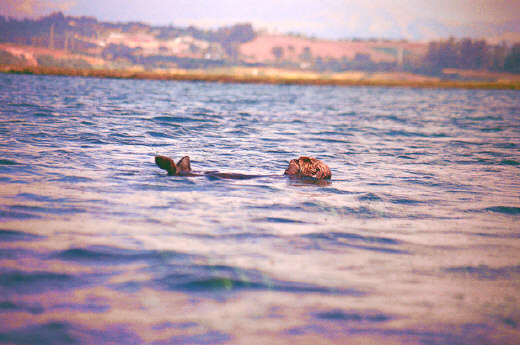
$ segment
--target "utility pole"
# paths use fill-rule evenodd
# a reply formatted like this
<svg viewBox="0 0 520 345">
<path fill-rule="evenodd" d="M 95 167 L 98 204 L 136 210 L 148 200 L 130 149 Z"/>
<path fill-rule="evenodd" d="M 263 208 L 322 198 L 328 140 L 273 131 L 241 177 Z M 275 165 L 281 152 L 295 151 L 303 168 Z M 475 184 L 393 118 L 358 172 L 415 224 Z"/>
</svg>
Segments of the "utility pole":
<svg viewBox="0 0 520 345">
<path fill-rule="evenodd" d="M 404 51 L 403 47 L 399 47 L 398 49 L 397 56 L 397 63 L 399 70 L 401 70 L 403 69 L 404 59 Z"/>
<path fill-rule="evenodd" d="M 54 49 L 54 24 L 55 23 L 51 24 L 50 31 L 49 43 L 49 47 L 50 49 Z"/>
</svg>

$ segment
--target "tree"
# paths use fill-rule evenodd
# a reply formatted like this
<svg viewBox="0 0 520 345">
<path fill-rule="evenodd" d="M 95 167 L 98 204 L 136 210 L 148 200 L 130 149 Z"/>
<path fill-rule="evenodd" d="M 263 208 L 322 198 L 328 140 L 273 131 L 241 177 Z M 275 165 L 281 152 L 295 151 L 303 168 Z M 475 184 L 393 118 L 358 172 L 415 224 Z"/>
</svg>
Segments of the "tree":
<svg viewBox="0 0 520 345">
<path fill-rule="evenodd" d="M 510 53 L 506 58 L 504 64 L 504 69 L 506 72 L 515 73 L 520 73 L 520 43 L 517 43 L 513 45 L 513 46 Z"/>
<path fill-rule="evenodd" d="M 446 68 L 475 69 L 487 70 L 495 66 L 499 66 L 503 57 L 499 56 L 504 52 L 495 47 L 490 47 L 485 40 L 472 40 L 468 38 L 458 41 L 452 37 L 446 41 L 430 42 L 428 48 L 428 52 L 425 59 L 424 64 L 429 71 L 435 73 L 439 73 Z"/>
<path fill-rule="evenodd" d="M 504 70 L 504 64 L 506 59 L 507 49 L 508 48 L 504 41 L 500 44 L 492 47 L 491 50 L 491 55 L 490 68 L 495 71 L 500 71 Z"/>
<path fill-rule="evenodd" d="M 460 54 L 459 59 L 459 67 L 466 69 L 473 69 L 475 68 L 474 63 L 474 57 L 473 44 L 471 40 L 469 39 L 463 39 L 459 44 L 459 50 Z"/>
<path fill-rule="evenodd" d="M 491 59 L 489 46 L 485 40 L 479 40 L 473 41 L 470 39 L 463 39 L 459 44 L 459 68 L 468 69 L 488 69 L 490 65 Z"/>
</svg>

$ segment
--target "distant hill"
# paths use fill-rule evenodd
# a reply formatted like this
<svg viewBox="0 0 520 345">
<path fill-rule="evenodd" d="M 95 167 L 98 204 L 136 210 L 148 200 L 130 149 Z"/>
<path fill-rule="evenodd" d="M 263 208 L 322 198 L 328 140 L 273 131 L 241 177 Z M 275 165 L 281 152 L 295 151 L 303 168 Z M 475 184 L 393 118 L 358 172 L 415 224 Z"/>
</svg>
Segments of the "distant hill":
<svg viewBox="0 0 520 345">
<path fill-rule="evenodd" d="M 90 17 L 81 17 L 65 16 L 59 12 L 42 18 L 33 20 L 29 19 L 18 20 L 10 18 L 0 17 L 0 43 L 8 43 L 25 46 L 62 50 L 72 53 L 103 57 L 109 63 L 124 65 L 137 64 L 158 64 L 163 63 L 173 65 L 180 63 L 185 59 L 204 60 L 209 64 L 214 60 L 236 61 L 239 44 L 255 39 L 255 32 L 250 24 L 240 24 L 216 30 L 200 30 L 194 27 L 182 28 L 170 26 L 151 26 L 146 24 L 133 22 L 127 23 L 116 23 L 102 22 Z"/>
<path fill-rule="evenodd" d="M 338 41 L 314 39 L 284 35 L 259 35 L 253 40 L 240 45 L 240 53 L 244 60 L 253 63 L 296 65 L 302 68 L 317 67 L 336 69 L 349 69 L 362 68 L 385 69 L 402 68 L 405 64 L 409 65 L 413 59 L 420 59 L 426 55 L 428 45 L 420 43 L 410 43 L 403 41 Z"/>
<path fill-rule="evenodd" d="M 484 40 L 449 40 L 427 43 L 381 40 L 347 40 L 339 41 L 316 39 L 294 35 L 275 35 L 256 32 L 251 24 L 244 23 L 213 30 L 202 30 L 195 27 L 153 26 L 137 22 L 121 23 L 101 22 L 94 18 L 66 16 L 59 12 L 42 18 L 17 20 L 0 16 L 0 65 L 35 65 L 49 67 L 122 69 L 136 69 L 149 70 L 154 69 L 230 67 L 234 66 L 267 67 L 301 70 L 342 72 L 346 71 L 389 72 L 408 72 L 441 75 L 445 69 L 452 69 L 520 73 L 520 43 L 512 46 L 500 45 L 490 45 Z"/>
</svg>

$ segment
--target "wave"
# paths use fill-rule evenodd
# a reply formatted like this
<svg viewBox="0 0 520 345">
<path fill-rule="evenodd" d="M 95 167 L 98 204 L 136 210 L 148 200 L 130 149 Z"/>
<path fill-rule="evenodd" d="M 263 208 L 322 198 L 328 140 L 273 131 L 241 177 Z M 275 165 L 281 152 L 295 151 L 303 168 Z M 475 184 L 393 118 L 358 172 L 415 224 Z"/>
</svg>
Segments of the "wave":
<svg viewBox="0 0 520 345">
<path fill-rule="evenodd" d="M 63 176 L 55 178 L 52 179 L 52 181 L 68 183 L 87 183 L 95 181 L 91 178 L 81 176 L 67 175 L 63 175 Z"/>
<path fill-rule="evenodd" d="M 391 316 L 380 312 L 360 311 L 344 311 L 340 309 L 331 310 L 322 312 L 317 312 L 312 315 L 316 318 L 320 320 L 335 321 L 346 321 L 350 322 L 377 323 L 389 321 L 394 318 Z"/>
<path fill-rule="evenodd" d="M 14 219 L 25 220 L 42 218 L 41 215 L 25 212 L 15 211 L 11 208 L 10 208 L 6 210 L 2 210 L 0 207 L 0 219 Z"/>
<path fill-rule="evenodd" d="M 311 293 L 333 295 L 340 295 L 361 296 L 366 294 L 360 290 L 329 287 L 306 283 L 279 280 L 271 278 L 259 271 L 254 270 L 240 269 L 235 267 L 222 265 L 190 265 L 184 266 L 171 267 L 174 272 L 155 280 L 154 283 L 158 286 L 165 289 L 175 291 L 182 291 L 188 293 L 196 293 L 209 294 L 210 297 L 222 297 L 222 294 L 243 291 L 255 291 L 262 290 L 304 294 Z"/>
<path fill-rule="evenodd" d="M 152 137 L 159 138 L 167 138 L 172 137 L 172 135 L 168 133 L 160 132 L 150 131 L 145 132 L 150 136 Z"/>
<path fill-rule="evenodd" d="M 287 223 L 298 224 L 302 224 L 306 223 L 306 222 L 294 219 L 277 217 L 268 217 L 264 218 L 258 218 L 254 221 L 264 222 L 277 223 Z"/>
<path fill-rule="evenodd" d="M 0 229 L 0 242 L 5 241 L 5 242 L 18 241 L 32 241 L 37 240 L 44 239 L 47 237 L 24 232 L 23 232 L 11 230 L 4 230 Z"/>
<path fill-rule="evenodd" d="M 80 278 L 71 274 L 59 273 L 44 271 L 27 272 L 16 270 L 9 271 L 0 273 L 0 291 L 4 290 L 4 295 L 7 295 L 5 291 L 10 291 L 9 295 L 14 293 L 21 294 L 41 293 L 44 290 L 63 290 L 68 288 L 72 289 L 78 286 L 80 282 Z"/>
<path fill-rule="evenodd" d="M 209 121 L 207 119 L 199 118 L 183 117 L 177 116 L 156 116 L 158 117 L 153 117 L 151 120 L 155 122 L 180 123 L 179 124 L 194 122 L 207 122 Z"/>
<path fill-rule="evenodd" d="M 87 265 L 118 265 L 125 264 L 136 261 L 157 262 L 167 262 L 171 260 L 185 260 L 194 256 L 177 252 L 169 251 L 139 250 L 127 249 L 108 246 L 92 246 L 85 248 L 73 248 L 57 252 L 50 255 L 50 258 L 54 258 L 67 261 L 73 261 Z"/>
<path fill-rule="evenodd" d="M 71 201 L 71 199 L 69 198 L 56 197 L 45 195 L 30 193 L 20 193 L 16 195 L 16 198 L 20 200 L 29 200 L 39 202 L 51 202 L 58 203 Z"/>
<path fill-rule="evenodd" d="M 460 266 L 445 268 L 444 271 L 448 273 L 452 273 L 460 275 L 468 275 L 476 277 L 478 279 L 484 280 L 507 279 L 511 278 L 514 275 L 520 275 L 520 265 L 514 266 L 492 267 L 485 265 L 481 265 L 479 266 Z"/>
<path fill-rule="evenodd" d="M 503 165 L 516 166 L 520 165 L 520 162 L 516 160 L 510 159 L 506 159 L 499 162 L 501 163 L 498 164 Z"/>
<path fill-rule="evenodd" d="M 114 326 L 109 329 L 90 327 L 87 328 L 79 323 L 73 323 L 66 321 L 53 321 L 49 322 L 32 324 L 6 331 L 0 333 L 0 341 L 11 344 L 20 345 L 70 344 L 119 344 L 123 338 L 125 344 L 142 344 L 146 342 L 131 330 L 124 326 Z"/>
<path fill-rule="evenodd" d="M 2 313 L 9 312 L 26 312 L 35 315 L 44 313 L 44 308 L 39 304 L 30 304 L 26 303 L 12 302 L 8 300 L 0 301 L 0 310 Z M 1 335 L 0 338 L 1 340 Z"/>
<path fill-rule="evenodd" d="M 0 159 L 0 165 L 18 165 L 21 164 L 13 160 L 4 159 Z"/>
<path fill-rule="evenodd" d="M 28 212 L 31 214 L 40 214 L 44 215 L 48 214 L 59 215 L 73 214 L 86 212 L 86 210 L 82 208 L 70 207 L 62 207 L 54 205 L 52 206 L 39 206 L 17 205 L 9 206 L 9 210 L 14 212 L 23 211 Z"/>
<path fill-rule="evenodd" d="M 498 213 L 509 215 L 519 215 L 520 213 L 520 207 L 502 206 L 492 206 L 494 207 L 489 207 L 484 209 L 484 211 L 488 211 Z"/>
<path fill-rule="evenodd" d="M 408 137 L 435 138 L 445 138 L 451 136 L 445 133 L 429 133 L 417 132 L 413 132 L 402 130 L 391 130 L 384 133 L 384 135 L 391 137 Z"/>
<path fill-rule="evenodd" d="M 372 236 L 364 236 L 352 233 L 327 232 L 325 233 L 312 233 L 300 236 L 303 238 L 309 239 L 314 241 L 312 248 L 314 249 L 327 250 L 329 246 L 349 247 L 355 249 L 365 250 L 393 254 L 408 254 L 408 251 L 398 247 L 404 244 L 402 242 L 391 238 Z"/>
<path fill-rule="evenodd" d="M 367 193 L 363 195 L 362 195 L 357 198 L 360 201 L 379 201 L 383 199 L 375 193 Z"/>
</svg>

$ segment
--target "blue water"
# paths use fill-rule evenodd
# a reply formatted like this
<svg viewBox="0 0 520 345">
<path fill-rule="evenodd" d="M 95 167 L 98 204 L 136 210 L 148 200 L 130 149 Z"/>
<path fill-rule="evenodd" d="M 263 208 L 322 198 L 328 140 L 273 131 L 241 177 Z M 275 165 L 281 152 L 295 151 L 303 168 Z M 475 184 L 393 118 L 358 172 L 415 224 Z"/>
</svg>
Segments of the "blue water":
<svg viewBox="0 0 520 345">
<path fill-rule="evenodd" d="M 512 91 L 329 87 L 120 80 L 0 74 L 0 343 L 25 344 L 517 344 L 520 339 L 520 93 Z M 248 180 L 168 176 L 153 163 L 156 153 L 177 159 L 189 154 L 193 169 L 266 175 Z M 331 167 L 332 181 L 317 183 L 282 176 L 289 160 L 304 155 L 316 157 Z"/>
</svg>

